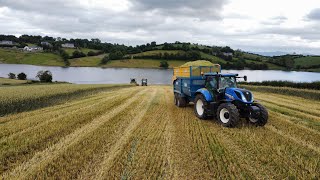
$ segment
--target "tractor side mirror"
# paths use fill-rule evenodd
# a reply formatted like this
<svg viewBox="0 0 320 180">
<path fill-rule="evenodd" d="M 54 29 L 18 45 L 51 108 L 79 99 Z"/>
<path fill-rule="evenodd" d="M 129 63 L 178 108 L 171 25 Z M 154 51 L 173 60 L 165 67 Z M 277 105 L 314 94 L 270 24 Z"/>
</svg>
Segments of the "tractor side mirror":
<svg viewBox="0 0 320 180">
<path fill-rule="evenodd" d="M 247 81 L 247 76 L 244 76 L 244 81 Z"/>
</svg>

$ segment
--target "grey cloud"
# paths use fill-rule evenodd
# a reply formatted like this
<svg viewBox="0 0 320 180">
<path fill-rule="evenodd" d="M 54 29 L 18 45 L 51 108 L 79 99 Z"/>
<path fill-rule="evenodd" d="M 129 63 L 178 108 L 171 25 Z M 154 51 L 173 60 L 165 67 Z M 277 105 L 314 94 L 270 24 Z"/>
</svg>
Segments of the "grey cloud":
<svg viewBox="0 0 320 180">
<path fill-rule="evenodd" d="M 279 25 L 283 23 L 288 20 L 288 18 L 284 16 L 275 16 L 277 17 L 273 17 L 267 20 L 261 22 L 262 24 L 267 25 Z"/>
<path fill-rule="evenodd" d="M 71 1 L 65 0 L 45 0 L 47 1 L 37 0 L 28 1 L 22 0 L 0 0 L 0 7 L 7 7 L 11 9 L 16 10 L 27 12 L 34 12 L 45 15 L 52 16 L 60 16 L 64 17 L 69 16 L 76 16 L 80 14 L 81 13 L 85 13 L 86 9 L 82 7 Z"/>
<path fill-rule="evenodd" d="M 318 9 L 313 9 L 307 16 L 308 19 L 311 20 L 319 20 L 320 22 L 320 8 L 316 8 Z"/>
<path fill-rule="evenodd" d="M 7 7 L 10 11 L 6 16 L 11 16 L 13 15 L 19 19 L 32 25 L 47 30 L 53 30 L 64 33 L 81 32 L 86 32 L 90 33 L 100 31 L 133 31 L 140 29 L 147 28 L 151 26 L 155 26 L 164 22 L 166 19 L 158 16 L 151 16 L 144 12 L 135 12 L 129 11 L 118 13 L 112 12 L 111 10 L 97 9 L 90 8 L 86 9 L 76 3 L 70 3 L 70 1 L 56 0 L 43 1 L 39 0 L 33 0 L 32 3 L 21 0 L 16 1 L 0 0 L 0 7 Z"/>
<path fill-rule="evenodd" d="M 211 45 L 227 45 L 242 48 L 247 43 L 253 47 L 256 45 L 262 47 L 269 48 L 274 45 L 271 38 L 267 38 L 271 42 L 264 43 L 263 38 L 269 35 L 283 35 L 287 36 L 300 37 L 308 42 L 319 42 L 320 36 L 318 29 L 320 29 L 319 25 L 313 24 L 307 27 L 293 28 L 289 29 L 283 28 L 279 25 L 288 19 L 283 16 L 277 16 L 266 20 L 266 26 L 244 29 L 240 28 L 229 31 L 225 27 L 221 21 L 216 21 L 220 18 L 246 20 L 250 20 L 250 18 L 239 14 L 220 15 L 227 0 L 175 0 L 131 0 L 129 9 L 119 12 L 94 6 L 87 7 L 74 0 L 0 0 L 0 25 L 1 23 L 0 33 L 20 35 L 19 34 L 47 35 L 56 37 L 79 38 L 99 38 L 104 41 L 134 45 L 149 42 L 154 40 L 158 43 L 180 41 L 186 41 Z M 310 13 L 310 17 L 315 18 L 315 13 Z M 290 39 L 282 44 L 290 43 Z M 280 46 L 281 42 L 276 40 Z M 290 44 L 286 47 L 290 48 Z"/>
<path fill-rule="evenodd" d="M 288 28 L 276 27 L 268 28 L 264 28 L 257 31 L 255 32 L 258 34 L 271 34 L 282 35 L 293 36 L 297 36 L 301 38 L 302 39 L 314 41 L 320 40 L 320 30 L 319 32 L 320 26 L 316 24 L 314 24 L 306 27 Z"/>
<path fill-rule="evenodd" d="M 223 6 L 229 1 L 225 0 L 132 0 L 133 6 L 134 9 L 142 11 L 153 11 L 166 16 L 179 16 L 196 18 L 203 19 L 221 19 L 221 14 L 219 13 L 223 10 Z"/>
</svg>

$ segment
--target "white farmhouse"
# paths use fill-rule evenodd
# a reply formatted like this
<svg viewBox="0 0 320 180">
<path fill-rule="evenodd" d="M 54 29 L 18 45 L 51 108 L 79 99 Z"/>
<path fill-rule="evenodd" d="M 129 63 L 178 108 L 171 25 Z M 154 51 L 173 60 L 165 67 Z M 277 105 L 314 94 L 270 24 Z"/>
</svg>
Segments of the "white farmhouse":
<svg viewBox="0 0 320 180">
<path fill-rule="evenodd" d="M 226 56 L 233 56 L 233 53 L 231 52 L 223 52 L 223 55 Z"/>
<path fill-rule="evenodd" d="M 67 43 L 60 45 L 64 48 L 75 48 L 74 44 L 72 43 Z"/>
<path fill-rule="evenodd" d="M 13 41 L 2 40 L 1 42 L 0 40 L 0 45 L 14 45 Z"/>
<path fill-rule="evenodd" d="M 41 42 L 41 45 L 52 46 L 49 42 L 43 41 L 45 42 Z"/>
<path fill-rule="evenodd" d="M 43 48 L 42 47 L 34 46 L 25 46 L 23 49 L 24 51 L 29 52 L 36 52 L 43 51 Z"/>
</svg>

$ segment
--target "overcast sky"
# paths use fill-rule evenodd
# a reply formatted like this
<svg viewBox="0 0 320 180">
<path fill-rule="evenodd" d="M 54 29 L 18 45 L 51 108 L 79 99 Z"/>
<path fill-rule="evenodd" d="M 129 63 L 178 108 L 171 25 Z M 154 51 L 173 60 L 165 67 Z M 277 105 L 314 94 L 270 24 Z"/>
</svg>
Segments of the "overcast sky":
<svg viewBox="0 0 320 180">
<path fill-rule="evenodd" d="M 256 52 L 277 51 L 320 54 L 320 0 L 44 0 L 0 0 L 0 34 L 12 34 L 16 35 L 27 34 L 58 37 L 75 38 L 98 38 L 102 41 L 132 45 L 155 41 L 159 43 L 179 41 L 222 46 L 228 45 L 233 48 Z"/>
</svg>

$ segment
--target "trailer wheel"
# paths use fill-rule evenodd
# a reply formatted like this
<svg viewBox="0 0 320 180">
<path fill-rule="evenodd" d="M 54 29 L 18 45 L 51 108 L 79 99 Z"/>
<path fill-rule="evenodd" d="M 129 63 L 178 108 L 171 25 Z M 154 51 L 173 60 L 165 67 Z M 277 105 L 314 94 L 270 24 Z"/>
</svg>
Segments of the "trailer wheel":
<svg viewBox="0 0 320 180">
<path fill-rule="evenodd" d="M 228 103 L 223 103 L 218 107 L 217 114 L 217 118 L 221 124 L 225 127 L 235 127 L 238 123 L 240 119 L 240 117 L 239 112 L 237 108 L 234 104 Z"/>
<path fill-rule="evenodd" d="M 268 113 L 267 109 L 262 105 L 257 103 L 253 105 L 257 106 L 260 110 L 260 117 L 256 119 L 254 118 L 250 118 L 252 117 L 247 118 L 249 121 L 251 123 L 258 126 L 264 126 L 268 121 Z"/>
<path fill-rule="evenodd" d="M 177 106 L 180 107 L 186 107 L 187 103 L 187 102 L 186 98 L 182 97 L 179 97 L 178 95 L 177 100 Z"/>
<path fill-rule="evenodd" d="M 196 116 L 200 119 L 207 119 L 208 117 L 207 113 L 204 107 L 207 103 L 207 102 L 203 96 L 203 95 L 200 94 L 196 96 L 194 103 L 194 111 Z"/>
<path fill-rule="evenodd" d="M 178 105 L 178 94 L 176 93 L 174 93 L 174 103 L 177 107 Z"/>
</svg>

